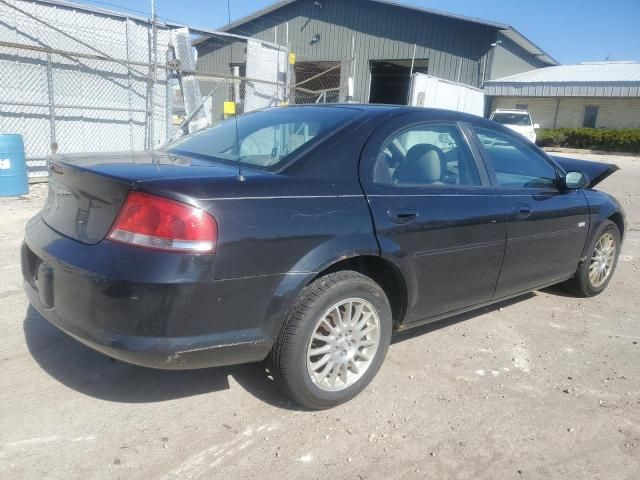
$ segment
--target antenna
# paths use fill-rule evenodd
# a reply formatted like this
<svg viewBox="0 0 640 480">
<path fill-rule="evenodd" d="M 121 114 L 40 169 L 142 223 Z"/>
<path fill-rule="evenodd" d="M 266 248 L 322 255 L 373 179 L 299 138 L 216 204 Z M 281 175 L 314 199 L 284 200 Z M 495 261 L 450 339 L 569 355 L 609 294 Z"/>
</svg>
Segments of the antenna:
<svg viewBox="0 0 640 480">
<path fill-rule="evenodd" d="M 237 109 L 238 100 L 235 95 L 235 87 L 233 90 L 234 111 L 235 133 L 235 154 L 237 158 L 237 162 L 238 170 L 237 179 L 242 182 L 246 181 L 246 178 L 242 174 L 242 164 L 240 159 L 239 146 L 239 132 L 237 114 L 238 114 Z M 227 0 L 228 20 L 228 24 L 231 25 L 231 19 L 230 0 Z M 230 68 L 233 63 L 233 44 L 231 44 L 229 49 L 230 53 Z"/>
</svg>

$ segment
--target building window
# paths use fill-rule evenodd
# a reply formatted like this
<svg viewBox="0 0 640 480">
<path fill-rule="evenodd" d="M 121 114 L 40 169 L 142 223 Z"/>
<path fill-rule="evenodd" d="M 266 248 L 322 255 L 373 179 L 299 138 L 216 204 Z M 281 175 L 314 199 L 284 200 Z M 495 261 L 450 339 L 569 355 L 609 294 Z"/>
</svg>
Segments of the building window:
<svg viewBox="0 0 640 480">
<path fill-rule="evenodd" d="M 515 107 L 515 109 L 519 110 L 523 110 L 528 111 L 528 104 L 516 104 Z"/>
<path fill-rule="evenodd" d="M 598 106 L 586 106 L 584 114 L 583 127 L 592 128 L 596 128 L 596 123 L 598 112 Z"/>
</svg>

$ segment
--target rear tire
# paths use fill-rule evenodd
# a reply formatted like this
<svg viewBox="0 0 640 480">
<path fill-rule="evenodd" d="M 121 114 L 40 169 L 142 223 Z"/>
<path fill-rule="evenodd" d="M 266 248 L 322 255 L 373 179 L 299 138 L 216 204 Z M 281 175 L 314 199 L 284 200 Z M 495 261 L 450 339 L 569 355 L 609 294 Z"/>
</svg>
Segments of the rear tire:
<svg viewBox="0 0 640 480">
<path fill-rule="evenodd" d="M 370 383 L 378 371 L 385 357 L 390 342 L 392 327 L 392 315 L 388 299 L 380 286 L 368 277 L 353 271 L 340 271 L 323 276 L 305 287 L 287 313 L 284 325 L 271 353 L 274 377 L 286 394 L 302 406 L 314 410 L 330 408 L 354 398 Z"/>
<path fill-rule="evenodd" d="M 609 220 L 605 220 L 594 236 L 589 246 L 585 261 L 580 264 L 574 276 L 564 284 L 568 290 L 580 297 L 591 297 L 599 294 L 607 287 L 614 273 L 620 252 L 621 242 L 620 231 L 616 224 Z"/>
</svg>

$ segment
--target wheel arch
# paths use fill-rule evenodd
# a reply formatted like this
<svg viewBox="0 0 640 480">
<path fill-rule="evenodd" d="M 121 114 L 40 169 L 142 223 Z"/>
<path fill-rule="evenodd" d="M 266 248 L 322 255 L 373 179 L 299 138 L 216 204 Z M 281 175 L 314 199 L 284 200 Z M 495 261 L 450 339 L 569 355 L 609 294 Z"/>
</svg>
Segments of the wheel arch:
<svg viewBox="0 0 640 480">
<path fill-rule="evenodd" d="M 587 190 L 585 193 L 589 205 L 590 213 L 590 224 L 588 236 L 583 249 L 580 261 L 584 261 L 588 252 L 589 246 L 605 221 L 612 221 L 619 229 L 621 242 L 623 240 L 626 232 L 625 223 L 626 225 L 625 213 L 619 202 L 612 196 L 603 192 L 595 190 Z"/>
<path fill-rule="evenodd" d="M 405 280 L 399 268 L 390 261 L 382 257 L 373 255 L 358 255 L 347 258 L 344 258 L 336 261 L 318 273 L 309 280 L 308 284 L 328 274 L 339 271 L 348 270 L 355 271 L 370 278 L 380 286 L 386 294 L 390 304 L 393 317 L 394 326 L 401 324 L 405 317 L 408 303 L 408 292 Z"/>
<path fill-rule="evenodd" d="M 616 210 L 607 217 L 607 219 L 615 223 L 619 230 L 621 240 L 624 238 L 625 230 L 624 216 L 621 211 L 617 210 Z"/>
</svg>

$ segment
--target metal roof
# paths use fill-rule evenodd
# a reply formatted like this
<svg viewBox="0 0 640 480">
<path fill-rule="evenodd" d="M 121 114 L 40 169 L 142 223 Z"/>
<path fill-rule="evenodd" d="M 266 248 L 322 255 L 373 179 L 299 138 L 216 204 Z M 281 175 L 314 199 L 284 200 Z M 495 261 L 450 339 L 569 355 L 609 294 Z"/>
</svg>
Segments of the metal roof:
<svg viewBox="0 0 640 480">
<path fill-rule="evenodd" d="M 623 97 L 640 96 L 640 62 L 627 61 L 629 62 L 589 62 L 573 65 L 562 65 L 533 70 L 485 82 L 485 93 L 494 96 L 603 96 Z"/>
<path fill-rule="evenodd" d="M 90 13 L 105 15 L 117 18 L 134 20 L 145 23 L 151 23 L 151 17 L 145 17 L 142 13 L 138 14 L 130 10 L 124 12 L 95 6 L 70 0 L 32 0 L 36 3 L 39 3 L 67 8 Z M 164 21 L 160 18 L 156 23 L 160 28 L 164 27 L 172 29 L 175 28 L 189 28 L 190 33 L 201 35 L 205 38 L 212 36 L 218 36 L 222 35 L 236 37 L 241 37 L 237 35 L 228 34 L 228 33 L 205 28 L 188 26 L 177 22 L 169 21 Z M 262 42 L 270 44 L 272 42 Z"/>
<path fill-rule="evenodd" d="M 451 18 L 485 25 L 500 29 L 505 29 L 510 28 L 508 25 L 495 22 L 491 22 L 476 18 L 463 16 L 441 11 L 412 6 L 399 3 L 387 0 L 368 0 L 373 2 L 419 11 L 426 13 L 444 16 Z M 299 0 L 282 0 L 264 8 L 256 11 L 229 24 L 220 29 L 224 30 L 233 29 L 279 9 L 295 2 Z"/>
<path fill-rule="evenodd" d="M 522 48 L 528 53 L 536 57 L 543 62 L 552 65 L 559 65 L 557 61 L 510 25 L 446 12 L 403 4 L 388 0 L 365 0 L 371 2 L 414 11 L 426 14 L 435 15 L 465 22 L 475 23 L 499 30 L 506 36 Z M 300 0 L 282 0 L 219 28 L 222 31 L 229 31 L 251 22 L 261 17 Z"/>
<path fill-rule="evenodd" d="M 150 17 L 147 17 L 133 13 L 125 13 L 118 11 L 103 8 L 92 5 L 89 5 L 68 0 L 36 0 L 35 3 L 47 4 L 51 5 L 64 7 L 89 13 L 96 13 L 124 19 L 128 18 L 146 23 L 150 23 L 151 21 Z"/>
<path fill-rule="evenodd" d="M 490 82 L 518 82 L 523 83 L 570 82 L 578 82 L 582 83 L 593 82 L 611 82 L 630 81 L 640 82 L 640 62 L 589 62 L 573 65 L 562 65 L 533 70 L 493 80 Z"/>
</svg>

